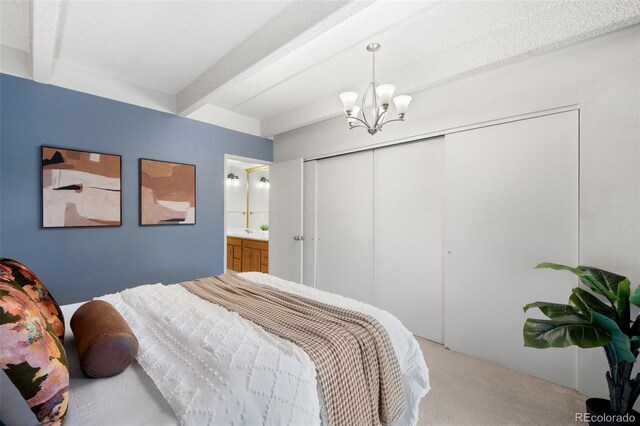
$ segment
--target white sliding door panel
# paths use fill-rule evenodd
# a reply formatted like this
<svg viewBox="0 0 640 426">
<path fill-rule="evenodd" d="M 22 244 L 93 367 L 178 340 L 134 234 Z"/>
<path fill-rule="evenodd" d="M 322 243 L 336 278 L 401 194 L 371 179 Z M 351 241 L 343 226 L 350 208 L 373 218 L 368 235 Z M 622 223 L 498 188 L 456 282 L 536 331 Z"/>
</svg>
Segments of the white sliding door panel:
<svg viewBox="0 0 640 426">
<path fill-rule="evenodd" d="M 454 350 L 496 363 L 575 389 L 577 385 L 577 351 L 575 347 L 542 350 L 523 347 L 522 327 L 526 318 L 535 312 L 525 314 L 522 309 L 525 304 L 536 301 L 566 303 L 572 287 L 576 282 L 569 273 L 533 269 L 536 264 L 545 261 L 574 265 L 578 263 L 578 111 L 560 113 L 447 135 L 445 139 L 445 345 Z"/>
<path fill-rule="evenodd" d="M 366 151 L 317 161 L 317 239 L 316 243 L 317 257 L 316 282 L 319 289 L 343 295 L 368 303 L 373 303 L 373 151 Z"/>
<path fill-rule="evenodd" d="M 444 137 L 383 148 L 374 150 L 374 186 L 375 190 L 374 209 L 374 289 L 376 306 L 391 312 L 414 334 L 438 342 L 442 343 L 442 271 L 444 156 Z"/>
<path fill-rule="evenodd" d="M 316 286 L 316 208 L 316 173 L 317 165 L 316 161 L 304 162 L 303 171 L 304 191 L 303 214 L 303 234 L 305 238 L 303 242 L 303 284 L 313 287 Z"/>
<path fill-rule="evenodd" d="M 303 245 L 300 239 L 302 235 L 303 199 L 303 166 L 302 159 L 296 159 L 270 165 L 270 185 L 269 208 L 270 215 L 269 238 L 269 273 L 284 279 L 299 283 L 302 281 L 302 259 Z"/>
</svg>

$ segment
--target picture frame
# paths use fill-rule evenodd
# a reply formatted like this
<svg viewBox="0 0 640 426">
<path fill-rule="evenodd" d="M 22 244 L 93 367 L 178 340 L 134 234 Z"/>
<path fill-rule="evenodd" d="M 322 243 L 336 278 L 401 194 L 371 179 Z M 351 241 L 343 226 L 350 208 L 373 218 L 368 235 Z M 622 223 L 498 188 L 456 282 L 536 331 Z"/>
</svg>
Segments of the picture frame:
<svg viewBox="0 0 640 426">
<path fill-rule="evenodd" d="M 196 165 L 192 164 L 159 160 L 140 158 L 139 163 L 139 181 L 140 211 L 139 218 L 141 226 L 168 225 L 196 225 Z"/>
<path fill-rule="evenodd" d="M 40 150 L 41 192 L 41 226 L 45 228 L 122 227 L 122 155 L 42 145 Z"/>
</svg>

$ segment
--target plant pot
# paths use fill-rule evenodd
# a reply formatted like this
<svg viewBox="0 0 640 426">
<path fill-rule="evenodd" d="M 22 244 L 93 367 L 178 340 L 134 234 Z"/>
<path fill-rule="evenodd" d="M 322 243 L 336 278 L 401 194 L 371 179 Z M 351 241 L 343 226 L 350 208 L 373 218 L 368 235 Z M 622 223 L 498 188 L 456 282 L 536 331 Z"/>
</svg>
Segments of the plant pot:
<svg viewBox="0 0 640 426">
<path fill-rule="evenodd" d="M 606 426 L 629 425 L 640 425 L 640 413 L 634 410 L 631 410 L 623 416 L 618 416 L 611 414 L 610 407 L 610 402 L 608 399 L 596 398 L 590 398 L 586 400 L 586 411 L 589 415 L 589 424 L 593 426 Z"/>
</svg>

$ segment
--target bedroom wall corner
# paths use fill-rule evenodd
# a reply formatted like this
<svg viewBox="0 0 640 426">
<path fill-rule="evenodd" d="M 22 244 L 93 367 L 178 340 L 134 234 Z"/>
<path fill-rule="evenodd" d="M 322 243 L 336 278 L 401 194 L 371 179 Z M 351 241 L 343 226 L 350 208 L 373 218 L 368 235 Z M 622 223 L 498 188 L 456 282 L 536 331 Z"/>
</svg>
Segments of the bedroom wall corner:
<svg viewBox="0 0 640 426">
<path fill-rule="evenodd" d="M 224 173 L 224 153 L 272 161 L 273 145 L 271 140 L 230 130 L 198 121 L 0 73 L 0 254 L 19 260 L 33 269 L 61 304 L 77 302 L 146 283 L 162 282 L 166 284 L 223 273 Z M 48 145 L 122 155 L 122 227 L 42 229 L 41 224 L 40 145 Z M 139 226 L 139 157 L 195 164 L 197 174 L 196 225 Z"/>
</svg>

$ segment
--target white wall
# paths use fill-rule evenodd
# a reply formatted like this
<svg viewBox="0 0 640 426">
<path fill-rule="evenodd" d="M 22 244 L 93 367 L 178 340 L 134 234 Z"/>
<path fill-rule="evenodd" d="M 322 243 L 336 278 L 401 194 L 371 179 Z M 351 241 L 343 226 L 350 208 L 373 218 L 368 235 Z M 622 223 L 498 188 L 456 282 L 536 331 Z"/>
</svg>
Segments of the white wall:
<svg viewBox="0 0 640 426">
<path fill-rule="evenodd" d="M 344 118 L 339 117 L 279 135 L 274 139 L 274 161 L 282 161 L 294 158 L 309 158 L 392 142 L 448 133 L 448 129 L 576 104 L 580 110 L 580 232 L 579 255 L 580 263 L 608 269 L 628 276 L 634 285 L 640 283 L 640 120 L 640 26 L 636 26 L 517 63 L 437 87 L 415 94 L 405 123 L 393 123 L 373 138 L 360 129 L 348 131 Z M 608 397 L 604 375 L 606 364 L 602 349 L 579 350 L 579 371 L 578 390 L 584 394 Z"/>
</svg>

